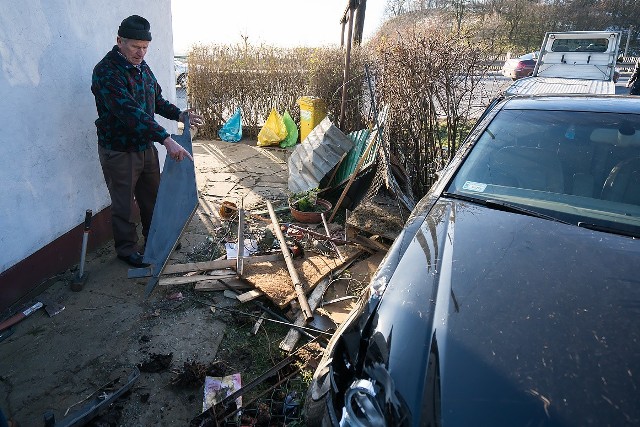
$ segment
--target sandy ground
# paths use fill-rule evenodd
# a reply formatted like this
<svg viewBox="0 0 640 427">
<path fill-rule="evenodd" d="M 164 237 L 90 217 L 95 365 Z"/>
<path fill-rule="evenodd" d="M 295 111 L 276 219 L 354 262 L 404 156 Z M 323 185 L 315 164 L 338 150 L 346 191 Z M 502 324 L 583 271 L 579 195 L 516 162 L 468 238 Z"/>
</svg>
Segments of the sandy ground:
<svg viewBox="0 0 640 427">
<path fill-rule="evenodd" d="M 96 397 L 94 393 L 117 378 L 121 381 L 111 389 L 119 389 L 136 366 L 148 360 L 155 354 L 172 354 L 172 368 L 190 361 L 209 363 L 216 360 L 222 339 L 234 325 L 213 314 L 203 301 L 225 307 L 238 304 L 219 292 L 195 293 L 191 287 L 176 288 L 158 287 L 147 301 L 143 298 L 146 279 L 127 279 L 128 266 L 117 258 L 110 242 L 87 256 L 88 281 L 81 292 L 71 292 L 68 285 L 76 272 L 71 270 L 49 280 L 42 296 L 66 306 L 63 311 L 51 318 L 41 309 L 14 327 L 14 332 L 0 343 L 0 407 L 24 426 L 42 426 L 44 412 L 52 411 L 58 421 Z M 213 241 L 230 231 L 219 218 L 218 211 L 222 200 L 229 200 L 248 209 L 263 209 L 265 198 L 276 204 L 286 201 L 287 151 L 279 149 L 263 149 L 251 144 L 196 140 L 193 144 L 200 206 L 181 238 L 182 249 L 172 255 L 169 264 L 203 260 L 193 258 L 202 255 L 213 256 L 206 251 Z M 93 425 L 144 426 L 184 426 L 202 410 L 202 389 L 179 389 L 170 385 L 173 374 L 167 369 L 157 373 L 141 372 L 129 395 L 119 401 L 113 418 Z M 169 297 L 181 288 L 185 299 L 175 300 Z M 343 302 L 342 317 L 348 311 Z"/>
</svg>

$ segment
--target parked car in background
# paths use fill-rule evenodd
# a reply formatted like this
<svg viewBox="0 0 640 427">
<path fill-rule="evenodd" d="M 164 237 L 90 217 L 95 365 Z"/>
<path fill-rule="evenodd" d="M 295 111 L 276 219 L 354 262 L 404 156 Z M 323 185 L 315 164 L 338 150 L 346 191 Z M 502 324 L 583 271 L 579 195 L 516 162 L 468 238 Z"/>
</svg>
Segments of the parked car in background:
<svg viewBox="0 0 640 427">
<path fill-rule="evenodd" d="M 182 87 L 186 86 L 188 71 L 188 66 L 186 62 L 180 59 L 174 57 L 174 66 L 176 78 L 176 85 Z"/>
<path fill-rule="evenodd" d="M 538 56 L 538 52 L 533 52 L 521 56 L 517 58 L 513 58 L 506 60 L 501 71 L 503 75 L 515 80 L 532 75 Z"/>
<path fill-rule="evenodd" d="M 636 98 L 604 95 L 520 96 L 494 101 L 428 194 L 419 202 L 371 281 L 368 292 L 331 339 L 311 383 L 305 402 L 307 425 L 430 426 L 535 426 L 635 425 L 640 422 L 637 379 L 640 374 L 640 186 L 640 108 Z"/>
</svg>

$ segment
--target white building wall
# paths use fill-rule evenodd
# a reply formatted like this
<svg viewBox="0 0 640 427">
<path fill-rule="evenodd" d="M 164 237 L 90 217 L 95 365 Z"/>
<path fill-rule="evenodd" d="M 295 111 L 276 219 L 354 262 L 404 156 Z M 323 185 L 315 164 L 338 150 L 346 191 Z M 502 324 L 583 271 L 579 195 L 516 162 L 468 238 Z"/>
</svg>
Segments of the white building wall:
<svg viewBox="0 0 640 427">
<path fill-rule="evenodd" d="M 1 0 L 0 5 L 0 102 L 1 108 L 0 129 L 0 272 L 4 271 L 83 222 L 85 209 L 92 209 L 95 214 L 111 204 L 98 161 L 96 132 L 94 122 L 97 117 L 94 99 L 90 89 L 93 66 L 115 45 L 117 29 L 122 19 L 133 14 L 144 16 L 151 24 L 152 41 L 146 59 L 161 84 L 165 98 L 175 103 L 175 79 L 173 63 L 171 0 L 114 0 L 107 2 L 100 0 Z M 177 123 L 159 118 L 160 123 L 173 133 L 177 130 Z"/>
</svg>

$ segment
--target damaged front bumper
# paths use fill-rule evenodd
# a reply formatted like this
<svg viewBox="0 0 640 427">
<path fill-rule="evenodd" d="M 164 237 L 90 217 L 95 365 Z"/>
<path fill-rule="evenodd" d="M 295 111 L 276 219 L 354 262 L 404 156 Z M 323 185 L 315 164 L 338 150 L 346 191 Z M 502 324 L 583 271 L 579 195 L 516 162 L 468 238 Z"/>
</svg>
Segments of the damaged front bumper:
<svg viewBox="0 0 640 427">
<path fill-rule="evenodd" d="M 384 345 L 377 345 L 375 335 L 370 338 L 371 320 L 375 315 L 375 309 L 379 301 L 379 296 L 374 293 L 371 297 L 362 299 L 358 306 L 341 326 L 328 344 L 325 354 L 315 373 L 307 398 L 312 400 L 311 404 L 323 405 L 322 417 L 307 419 L 309 425 L 316 425 L 329 423 L 334 426 L 407 425 L 408 415 L 401 397 L 396 392 L 394 382 L 387 370 L 385 363 Z"/>
</svg>

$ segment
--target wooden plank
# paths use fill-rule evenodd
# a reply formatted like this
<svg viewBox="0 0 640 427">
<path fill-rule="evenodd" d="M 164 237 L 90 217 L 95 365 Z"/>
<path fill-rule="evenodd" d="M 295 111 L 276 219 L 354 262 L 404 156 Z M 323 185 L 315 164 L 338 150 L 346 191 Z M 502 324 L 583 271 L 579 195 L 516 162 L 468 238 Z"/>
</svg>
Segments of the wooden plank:
<svg viewBox="0 0 640 427">
<path fill-rule="evenodd" d="M 180 264 L 167 265 L 164 270 L 162 274 L 171 274 L 184 273 L 194 271 L 200 271 L 211 270 L 235 267 L 236 261 L 232 259 L 222 259 L 224 260 L 219 260 L 200 262 Z"/>
<path fill-rule="evenodd" d="M 266 318 L 266 314 L 264 313 L 262 313 L 260 317 L 256 323 L 254 325 L 252 329 L 252 334 L 255 335 L 258 333 L 260 327 L 263 323 L 265 318 Z"/>
<path fill-rule="evenodd" d="M 194 290 L 199 291 L 221 291 L 228 290 L 228 287 L 221 283 L 217 280 L 209 280 L 205 281 L 201 281 L 196 283 Z M 226 281 L 228 285 L 239 291 L 242 291 L 250 288 L 250 286 L 240 281 Z"/>
<path fill-rule="evenodd" d="M 161 278 L 158 284 L 162 286 L 177 285 L 193 283 L 201 281 L 209 281 L 218 279 L 229 278 L 234 278 L 238 276 L 234 273 L 230 274 L 213 276 L 209 275 L 198 275 L 177 277 Z"/>
<path fill-rule="evenodd" d="M 378 251 L 387 252 L 391 246 L 386 245 L 375 240 L 358 235 L 356 235 L 349 240 L 361 245 L 372 249 Z"/>
<path fill-rule="evenodd" d="M 194 271 L 202 271 L 236 267 L 236 259 L 223 259 L 221 260 L 217 260 L 191 263 L 167 265 L 162 274 L 173 274 L 184 273 Z M 264 262 L 268 262 L 282 260 L 283 258 L 281 253 L 267 255 L 247 257 L 243 259 L 244 264 L 248 264 Z"/>
<path fill-rule="evenodd" d="M 257 289 L 256 289 L 237 295 L 237 299 L 241 302 L 247 302 L 257 298 L 263 295 L 264 295 L 264 293 Z"/>
</svg>

